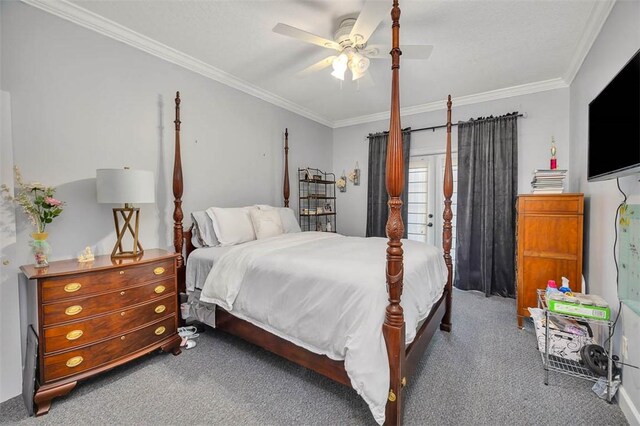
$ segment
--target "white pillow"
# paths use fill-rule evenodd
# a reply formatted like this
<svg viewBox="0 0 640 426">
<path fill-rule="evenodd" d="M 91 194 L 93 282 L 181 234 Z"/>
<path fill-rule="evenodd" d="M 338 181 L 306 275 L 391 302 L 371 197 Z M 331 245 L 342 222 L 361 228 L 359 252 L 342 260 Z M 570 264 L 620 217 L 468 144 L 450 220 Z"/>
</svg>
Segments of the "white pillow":
<svg viewBox="0 0 640 426">
<path fill-rule="evenodd" d="M 212 207 L 206 210 L 213 223 L 213 227 L 216 235 L 221 246 L 230 246 L 254 240 L 256 237 L 249 212 L 257 209 L 253 207 L 231 208 L 224 208 Z"/>
<path fill-rule="evenodd" d="M 294 211 L 290 208 L 277 208 L 278 212 L 279 212 L 283 227 L 283 233 L 294 233 L 301 232 L 301 228 L 295 216 Z"/>
<path fill-rule="evenodd" d="M 280 216 L 283 228 L 283 233 L 294 233 L 301 232 L 301 229 L 294 212 L 291 208 L 285 207 L 275 207 L 268 205 L 255 205 L 261 210 L 277 210 Z"/>
<path fill-rule="evenodd" d="M 267 238 L 279 235 L 283 233 L 283 225 L 278 210 L 274 209 L 252 209 L 250 213 L 251 218 L 257 239 Z"/>
</svg>

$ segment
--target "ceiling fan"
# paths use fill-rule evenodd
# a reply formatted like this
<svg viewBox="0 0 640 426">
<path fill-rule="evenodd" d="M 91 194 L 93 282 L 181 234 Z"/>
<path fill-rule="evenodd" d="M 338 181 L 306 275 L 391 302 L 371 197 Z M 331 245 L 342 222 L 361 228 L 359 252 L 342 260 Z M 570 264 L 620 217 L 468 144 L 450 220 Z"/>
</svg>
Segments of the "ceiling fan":
<svg viewBox="0 0 640 426">
<path fill-rule="evenodd" d="M 338 29 L 334 35 L 334 40 L 330 40 L 291 26 L 279 22 L 272 30 L 276 33 L 295 38 L 299 40 L 337 51 L 337 53 L 321 60 L 298 73 L 304 75 L 332 66 L 333 70 L 331 75 L 340 80 L 344 80 L 347 69 L 351 71 L 353 81 L 364 76 L 370 64 L 370 59 L 385 59 L 389 57 L 390 46 L 378 45 L 368 45 L 367 42 L 380 23 L 390 12 L 390 7 L 387 2 L 373 1 L 369 0 L 365 5 L 357 19 L 347 18 L 341 21 Z M 428 59 L 433 49 L 432 45 L 401 45 L 403 59 Z"/>
</svg>

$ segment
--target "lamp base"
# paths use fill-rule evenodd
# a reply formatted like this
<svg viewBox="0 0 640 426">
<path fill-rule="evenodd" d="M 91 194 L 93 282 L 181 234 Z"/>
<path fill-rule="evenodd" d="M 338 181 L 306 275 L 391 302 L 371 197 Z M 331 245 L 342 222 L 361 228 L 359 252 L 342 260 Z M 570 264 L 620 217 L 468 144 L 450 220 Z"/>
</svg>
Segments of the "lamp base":
<svg viewBox="0 0 640 426">
<path fill-rule="evenodd" d="M 124 208 L 113 208 L 113 214 L 116 231 L 117 239 L 116 243 L 111 254 L 112 259 L 134 258 L 142 256 L 144 252 L 143 248 L 138 239 L 139 221 L 139 208 L 134 208 L 127 204 L 126 203 Z M 122 240 L 128 230 L 133 239 L 133 250 L 124 252 Z M 125 221 L 120 227 L 120 216 Z M 133 228 L 131 222 L 135 215 L 135 223 Z"/>
</svg>

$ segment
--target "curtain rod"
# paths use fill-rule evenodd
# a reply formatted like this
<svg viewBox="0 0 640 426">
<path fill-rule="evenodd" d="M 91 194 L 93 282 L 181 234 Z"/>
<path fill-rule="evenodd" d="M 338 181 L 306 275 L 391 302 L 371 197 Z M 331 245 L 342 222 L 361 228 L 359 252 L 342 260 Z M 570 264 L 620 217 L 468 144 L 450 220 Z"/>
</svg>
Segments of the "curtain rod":
<svg viewBox="0 0 640 426">
<path fill-rule="evenodd" d="M 444 125 L 440 125 L 434 126 L 421 128 L 406 130 L 403 129 L 403 132 L 410 133 L 421 131 L 430 130 L 435 131 L 436 129 L 445 128 L 447 127 L 447 124 L 442 124 Z M 514 116 L 520 118 L 527 118 L 527 113 L 519 113 Z M 484 120 L 492 118 L 500 118 L 498 117 L 487 117 L 482 119 L 484 119 Z M 371 134 L 366 137 L 369 138 L 374 136 L 377 134 Z M 454 126 L 458 126 L 458 123 L 452 123 L 452 127 Z M 383 133 L 388 133 L 388 131 L 383 131 L 385 132 L 380 132 Z"/>
</svg>

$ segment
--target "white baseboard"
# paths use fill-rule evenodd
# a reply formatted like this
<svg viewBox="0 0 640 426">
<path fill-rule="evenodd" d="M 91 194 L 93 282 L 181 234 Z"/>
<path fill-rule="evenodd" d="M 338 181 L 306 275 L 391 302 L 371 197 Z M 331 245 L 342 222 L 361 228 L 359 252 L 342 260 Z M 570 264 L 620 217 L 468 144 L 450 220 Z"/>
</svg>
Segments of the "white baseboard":
<svg viewBox="0 0 640 426">
<path fill-rule="evenodd" d="M 640 426 L 640 413 L 634 403 L 631 398 L 622 386 L 618 389 L 619 401 L 619 405 L 625 416 L 630 425 L 631 426 Z"/>
</svg>

